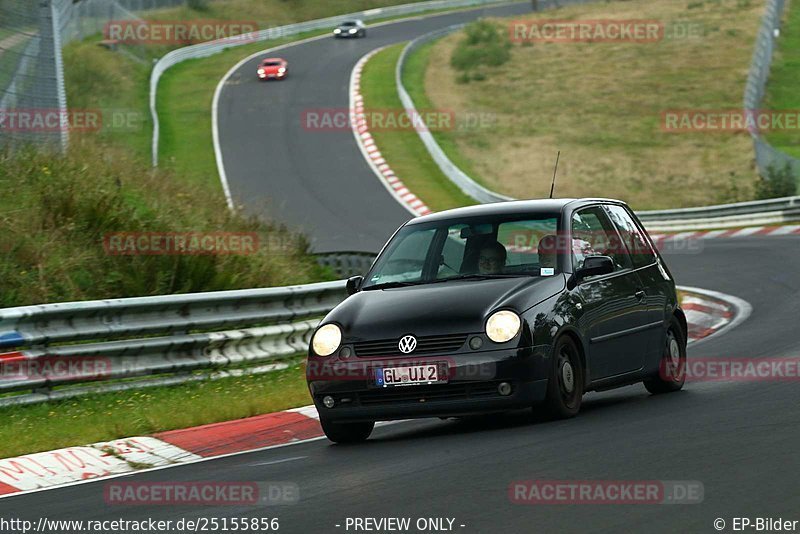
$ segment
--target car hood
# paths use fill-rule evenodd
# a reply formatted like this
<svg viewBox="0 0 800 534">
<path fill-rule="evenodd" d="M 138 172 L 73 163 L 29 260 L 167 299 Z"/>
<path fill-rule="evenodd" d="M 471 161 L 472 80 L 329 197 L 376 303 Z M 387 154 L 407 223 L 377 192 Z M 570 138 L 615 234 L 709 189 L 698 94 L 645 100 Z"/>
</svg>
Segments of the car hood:
<svg viewBox="0 0 800 534">
<path fill-rule="evenodd" d="M 259 67 L 259 69 L 263 69 L 265 72 L 270 73 L 274 73 L 278 71 L 278 70 L 284 66 L 280 65 L 271 65 L 263 66 L 263 65 Z"/>
<path fill-rule="evenodd" d="M 337 322 L 342 328 L 345 343 L 367 340 L 389 339 L 410 333 L 420 336 L 454 333 L 473 333 L 482 332 L 489 314 L 500 308 L 511 309 L 519 313 L 562 291 L 565 286 L 564 275 L 550 277 L 527 277 L 478 280 L 453 281 L 391 289 L 362 291 L 350 297 L 339 305 L 326 317 L 325 322 Z"/>
</svg>

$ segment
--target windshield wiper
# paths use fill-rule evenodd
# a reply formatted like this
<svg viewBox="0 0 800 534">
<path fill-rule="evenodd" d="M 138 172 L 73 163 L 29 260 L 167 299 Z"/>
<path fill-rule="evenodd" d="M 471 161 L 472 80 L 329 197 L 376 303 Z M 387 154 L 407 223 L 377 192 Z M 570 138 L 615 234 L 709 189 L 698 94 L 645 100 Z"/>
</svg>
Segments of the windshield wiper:
<svg viewBox="0 0 800 534">
<path fill-rule="evenodd" d="M 413 286 L 422 284 L 424 282 L 407 282 L 395 281 L 393 282 L 389 282 L 367 286 L 362 288 L 362 290 L 368 290 L 387 289 Z"/>
<path fill-rule="evenodd" d="M 483 280 L 492 279 L 515 278 L 529 275 L 525 274 L 476 274 L 467 274 L 434 280 L 432 283 L 451 281 L 456 280 Z"/>
</svg>

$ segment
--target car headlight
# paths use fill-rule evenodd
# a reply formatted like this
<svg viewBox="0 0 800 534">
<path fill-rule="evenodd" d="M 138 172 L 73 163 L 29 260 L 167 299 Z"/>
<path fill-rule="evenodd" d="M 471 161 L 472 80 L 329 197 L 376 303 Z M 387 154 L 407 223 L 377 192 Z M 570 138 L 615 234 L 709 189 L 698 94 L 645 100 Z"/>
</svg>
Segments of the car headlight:
<svg viewBox="0 0 800 534">
<path fill-rule="evenodd" d="M 332 354 L 337 350 L 341 343 L 342 335 L 341 330 L 336 324 L 326 324 L 317 330 L 312 339 L 312 346 L 314 353 L 320 356 L 328 356 Z"/>
<path fill-rule="evenodd" d="M 350 29 L 349 32 L 351 34 L 355 34 L 357 31 L 357 29 L 353 28 L 354 29 Z"/>
<path fill-rule="evenodd" d="M 515 337 L 520 330 L 521 326 L 521 319 L 516 313 L 507 310 L 503 310 L 495 313 L 489 318 L 486 324 L 486 334 L 491 340 L 497 343 L 504 343 Z"/>
<path fill-rule="evenodd" d="M 258 74 L 264 74 L 265 72 L 265 70 L 263 69 L 258 69 Z"/>
<path fill-rule="evenodd" d="M 286 70 L 286 68 L 282 67 L 278 69 L 279 74 L 280 73 L 284 73 Z"/>
<path fill-rule="evenodd" d="M 337 34 L 341 33 L 341 29 L 338 28 L 334 30 L 334 33 Z"/>
</svg>

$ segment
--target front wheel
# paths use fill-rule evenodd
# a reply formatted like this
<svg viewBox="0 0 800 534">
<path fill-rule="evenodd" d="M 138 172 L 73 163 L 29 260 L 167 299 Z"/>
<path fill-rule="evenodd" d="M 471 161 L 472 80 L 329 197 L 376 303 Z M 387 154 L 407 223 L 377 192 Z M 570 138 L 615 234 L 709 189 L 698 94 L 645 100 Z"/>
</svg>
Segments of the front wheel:
<svg viewBox="0 0 800 534">
<path fill-rule="evenodd" d="M 677 318 L 673 316 L 666 337 L 666 342 L 662 352 L 658 374 L 649 378 L 644 381 L 645 388 L 652 394 L 660 394 L 681 390 L 686 380 L 686 353 L 687 341 L 680 323 Z"/>
<path fill-rule="evenodd" d="M 336 443 L 355 443 L 365 441 L 370 435 L 374 427 L 375 422 L 341 423 L 337 423 L 320 419 L 321 426 L 327 438 Z"/>
<path fill-rule="evenodd" d="M 544 404 L 545 413 L 552 419 L 561 419 L 574 417 L 579 412 L 582 400 L 584 384 L 584 373 L 579 351 L 575 343 L 570 337 L 562 336 L 556 343 L 553 353 L 553 362 L 551 374 L 548 381 L 547 393 Z"/>
</svg>

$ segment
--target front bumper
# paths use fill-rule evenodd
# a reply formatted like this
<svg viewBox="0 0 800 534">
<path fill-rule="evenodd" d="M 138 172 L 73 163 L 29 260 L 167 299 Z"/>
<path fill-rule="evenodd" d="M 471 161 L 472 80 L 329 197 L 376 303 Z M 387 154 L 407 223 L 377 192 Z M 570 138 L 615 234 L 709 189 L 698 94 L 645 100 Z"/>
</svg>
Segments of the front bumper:
<svg viewBox="0 0 800 534">
<path fill-rule="evenodd" d="M 451 356 L 422 356 L 411 359 L 395 358 L 352 358 L 341 360 L 334 356 L 328 358 L 310 357 L 307 369 L 308 386 L 320 416 L 330 421 L 374 421 L 413 418 L 462 416 L 510 410 L 532 406 L 545 398 L 550 366 L 550 345 L 468 353 Z M 371 372 L 371 368 L 434 362 L 441 364 L 446 363 L 449 371 L 447 383 L 408 386 L 378 387 Z M 497 387 L 504 382 L 511 384 L 511 394 L 501 396 Z M 332 408 L 325 407 L 322 398 L 331 396 L 336 401 Z"/>
</svg>

